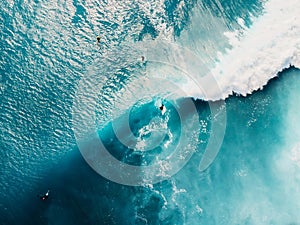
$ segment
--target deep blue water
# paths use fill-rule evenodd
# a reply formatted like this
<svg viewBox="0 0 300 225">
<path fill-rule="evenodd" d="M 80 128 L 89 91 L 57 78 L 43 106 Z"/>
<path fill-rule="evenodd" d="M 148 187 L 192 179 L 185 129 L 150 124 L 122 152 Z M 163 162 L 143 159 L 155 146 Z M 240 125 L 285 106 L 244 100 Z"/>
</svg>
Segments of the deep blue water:
<svg viewBox="0 0 300 225">
<path fill-rule="evenodd" d="M 110 181 L 96 173 L 86 162 L 80 153 L 73 129 L 72 108 L 79 82 L 88 74 L 88 68 L 112 49 L 124 42 L 139 42 L 150 39 L 169 38 L 170 42 L 180 38 L 182 32 L 189 29 L 197 10 L 223 21 L 222 27 L 228 31 L 238 27 L 237 18 L 243 18 L 247 26 L 251 26 L 250 16 L 262 14 L 262 3 L 258 1 L 185 1 L 181 9 L 181 1 L 166 1 L 160 5 L 155 0 L 146 7 L 144 2 L 136 1 L 121 2 L 97 1 L 61 1 L 50 3 L 43 1 L 5 1 L 0 4 L 1 40 L 0 75 L 0 224 L 203 224 L 300 224 L 298 213 L 300 199 L 299 182 L 299 133 L 297 116 L 300 78 L 299 70 L 292 68 L 281 73 L 266 86 L 246 97 L 232 96 L 226 99 L 226 130 L 218 156 L 206 170 L 199 172 L 199 165 L 210 138 L 215 135 L 211 125 L 214 121 L 209 102 L 191 99 L 163 100 L 168 110 L 163 116 L 155 105 L 159 96 L 135 105 L 131 110 L 129 123 L 134 134 L 138 138 L 140 129 L 145 129 L 140 139 L 147 140 L 155 137 L 155 133 L 147 130 L 168 129 L 169 133 L 152 151 L 138 152 L 121 143 L 112 130 L 111 121 L 101 125 L 101 121 L 109 120 L 110 105 L 128 85 L 142 73 L 147 63 L 126 65 L 126 52 L 121 52 L 109 64 L 102 63 L 98 76 L 101 81 L 109 78 L 102 90 L 98 90 L 100 98 L 96 111 L 99 128 L 98 134 L 111 154 L 119 160 L 132 165 L 147 165 L 162 157 L 167 157 L 180 142 L 183 131 L 179 122 L 180 111 L 185 105 L 185 101 L 191 101 L 197 109 L 199 135 L 184 144 L 194 153 L 181 170 L 170 178 L 152 185 L 146 182 L 144 186 L 127 186 Z M 212 21 L 201 21 L 201 36 L 223 33 L 215 29 Z M 208 40 L 223 51 L 227 43 L 219 43 L 220 36 Z M 36 196 L 50 189 L 50 198 L 43 202 Z M 189 129 L 194 126 L 188 124 L 193 113 L 189 111 L 182 119 Z M 152 121 L 154 125 L 165 123 L 166 127 L 145 127 Z M 101 35 L 101 45 L 96 44 L 96 35 Z M 114 71 L 113 64 L 120 64 L 120 70 Z"/>
</svg>

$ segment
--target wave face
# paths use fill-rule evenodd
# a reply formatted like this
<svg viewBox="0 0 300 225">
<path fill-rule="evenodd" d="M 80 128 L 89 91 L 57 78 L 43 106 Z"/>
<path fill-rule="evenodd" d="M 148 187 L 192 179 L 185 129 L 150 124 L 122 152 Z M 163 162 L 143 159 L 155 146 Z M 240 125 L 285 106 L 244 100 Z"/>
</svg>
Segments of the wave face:
<svg viewBox="0 0 300 225">
<path fill-rule="evenodd" d="M 0 224 L 230 224 L 299 224 L 299 135 L 296 102 L 299 96 L 299 71 L 295 69 L 285 71 L 262 91 L 252 92 L 262 87 L 282 70 L 291 66 L 300 67 L 298 0 L 281 1 L 277 0 L 264 1 L 172 0 L 80 1 L 43 1 L 1 1 L 0 6 L 1 38 L 0 79 Z M 102 154 L 101 163 L 97 159 L 99 139 L 118 163 Z M 42 203 L 37 196 L 50 188 L 50 200 Z M 253 94 L 246 97 L 231 96 L 234 92 L 241 95 Z M 90 151 L 82 152 L 82 143 Z M 99 34 L 102 38 L 98 45 L 96 39 Z M 160 111 L 162 102 L 166 108 Z M 132 166 L 129 171 L 125 164 Z"/>
</svg>

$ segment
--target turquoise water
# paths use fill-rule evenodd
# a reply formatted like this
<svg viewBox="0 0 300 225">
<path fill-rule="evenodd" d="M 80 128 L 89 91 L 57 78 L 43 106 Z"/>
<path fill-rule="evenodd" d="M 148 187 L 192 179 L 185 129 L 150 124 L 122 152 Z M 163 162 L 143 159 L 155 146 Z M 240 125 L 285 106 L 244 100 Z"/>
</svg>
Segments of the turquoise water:
<svg viewBox="0 0 300 225">
<path fill-rule="evenodd" d="M 271 80 L 262 90 L 256 91 L 246 97 L 236 95 L 215 103 L 178 96 L 171 98 L 170 92 L 181 88 L 169 86 L 182 83 L 177 66 L 162 67 L 159 62 L 140 62 L 140 52 L 124 48 L 121 52 L 113 49 L 123 43 L 140 43 L 147 40 L 166 40 L 170 42 L 179 42 L 197 53 L 202 52 L 194 47 L 198 41 L 206 46 L 207 53 L 201 60 L 204 66 L 199 70 L 204 71 L 213 66 L 214 59 L 229 46 L 228 39 L 221 33 L 241 28 L 237 18 L 242 18 L 251 29 L 251 16 L 260 16 L 263 11 L 263 3 L 258 1 L 151 1 L 147 3 L 139 1 L 112 2 L 82 1 L 65 2 L 19 1 L 13 2 L 5 1 L 0 4 L 1 38 L 0 75 L 0 224 L 211 224 L 300 224 L 298 212 L 300 199 L 299 163 L 300 159 L 299 146 L 300 130 L 298 126 L 299 70 L 291 68 L 280 73 L 278 78 Z M 131 165 L 142 166 L 163 162 L 178 146 L 189 153 L 184 164 L 173 174 L 154 184 L 149 181 L 153 174 L 138 169 L 138 175 L 147 180 L 140 186 L 129 186 L 116 183 L 101 176 L 91 168 L 84 159 L 74 124 L 74 103 L 77 99 L 79 82 L 94 75 L 104 84 L 101 89 L 93 88 L 94 80 L 86 79 L 88 87 L 87 92 L 97 90 L 95 117 L 98 136 L 111 154 L 118 160 Z M 199 164 L 210 141 L 218 131 L 213 129 L 213 123 L 221 124 L 225 133 L 217 156 L 209 167 L 203 171 L 199 170 Z M 139 141 L 134 143 L 121 128 L 125 127 L 123 105 L 130 109 L 129 125 L 134 137 Z M 95 143 L 84 132 L 90 128 L 83 123 L 78 129 L 90 147 Z M 214 104 L 221 113 L 226 105 L 226 121 L 214 114 L 212 109 Z M 147 80 L 148 73 L 168 74 L 160 80 Z M 43 203 L 36 195 L 45 192 L 50 188 L 50 198 Z M 142 92 L 151 91 L 150 87 L 155 86 L 159 92 L 142 98 Z M 178 81 L 167 87 L 165 81 L 169 74 Z M 168 111 L 163 115 L 157 108 L 162 100 Z M 115 122 L 123 135 L 118 136 L 113 132 Z M 146 80 L 141 87 L 136 85 L 135 80 L 141 81 L 143 75 Z M 127 95 L 133 91 L 139 101 L 134 101 Z M 96 42 L 96 35 L 103 37 L 99 46 Z M 142 151 L 127 147 L 130 143 L 134 147 L 141 146 Z M 79 112 L 93 112 L 88 107 Z M 158 172 L 166 172 L 162 166 Z M 189 104 L 193 104 L 194 110 L 190 109 Z M 150 144 L 153 148 L 145 150 Z M 137 60 L 128 56 L 137 56 Z M 162 59 L 162 54 L 156 57 Z"/>
</svg>

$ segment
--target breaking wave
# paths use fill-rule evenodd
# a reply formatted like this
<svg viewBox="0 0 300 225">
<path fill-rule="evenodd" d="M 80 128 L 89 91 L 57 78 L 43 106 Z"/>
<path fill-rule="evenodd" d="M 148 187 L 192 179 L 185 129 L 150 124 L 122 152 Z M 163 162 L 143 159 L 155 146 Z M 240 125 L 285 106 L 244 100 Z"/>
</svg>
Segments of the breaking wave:
<svg viewBox="0 0 300 225">
<path fill-rule="evenodd" d="M 217 81 L 219 86 L 222 91 L 222 95 L 213 94 L 206 99 L 213 100 L 222 99 L 226 98 L 234 92 L 245 96 L 251 93 L 255 90 L 263 88 L 271 78 L 274 78 L 281 71 L 292 66 L 300 68 L 300 39 L 298 38 L 300 34 L 300 15 L 298 9 L 299 1 L 295 0 L 284 1 L 272 0 L 265 4 L 265 11 L 264 15 L 254 20 L 252 28 L 247 28 L 241 24 L 244 28 L 242 33 L 238 31 L 226 34 L 230 41 L 232 48 L 227 50 L 225 54 L 219 54 L 219 60 L 211 71 Z"/>
</svg>

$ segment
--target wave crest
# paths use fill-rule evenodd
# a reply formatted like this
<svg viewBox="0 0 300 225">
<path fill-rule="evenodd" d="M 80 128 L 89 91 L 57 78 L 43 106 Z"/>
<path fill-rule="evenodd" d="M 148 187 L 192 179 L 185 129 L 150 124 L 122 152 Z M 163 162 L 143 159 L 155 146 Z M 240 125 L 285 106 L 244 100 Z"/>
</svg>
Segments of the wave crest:
<svg viewBox="0 0 300 225">
<path fill-rule="evenodd" d="M 219 60 L 215 67 L 211 71 L 215 77 L 222 91 L 222 96 L 211 95 L 208 100 L 225 99 L 234 92 L 244 96 L 251 93 L 255 90 L 262 88 L 270 79 L 275 77 L 281 71 L 292 66 L 300 68 L 300 16 L 298 8 L 300 2 L 296 0 L 281 1 L 279 0 L 271 0 L 265 4 L 265 14 L 254 21 L 252 28 L 245 28 L 243 35 L 239 37 L 236 32 L 224 34 L 229 38 L 232 48 L 227 50 L 225 54 L 219 56 Z"/>
</svg>

